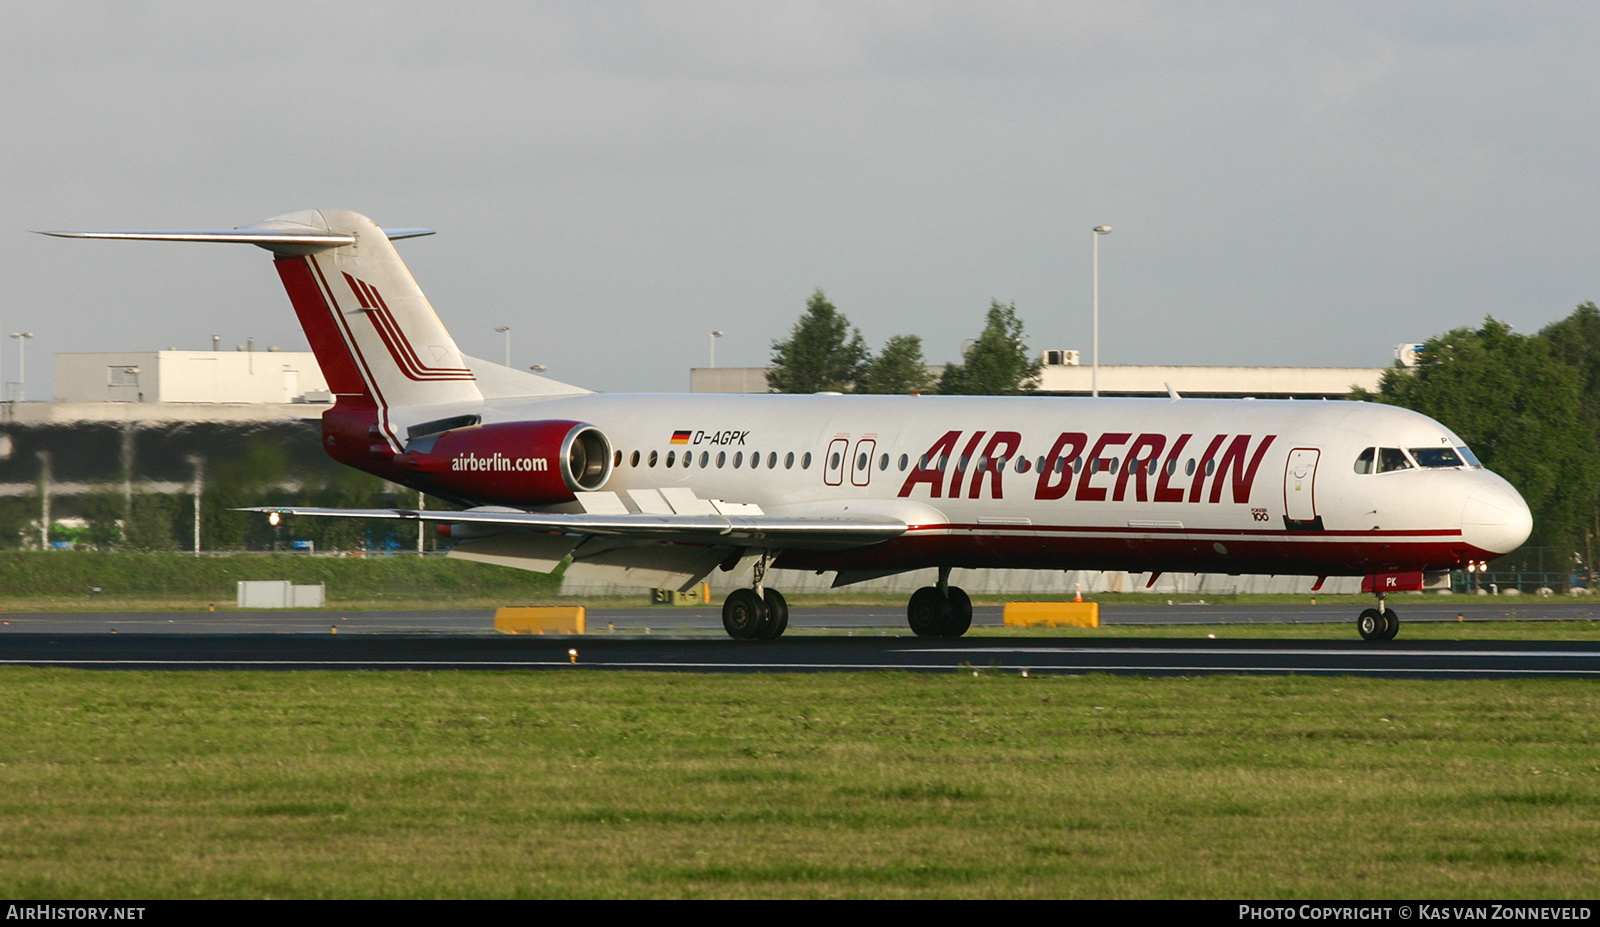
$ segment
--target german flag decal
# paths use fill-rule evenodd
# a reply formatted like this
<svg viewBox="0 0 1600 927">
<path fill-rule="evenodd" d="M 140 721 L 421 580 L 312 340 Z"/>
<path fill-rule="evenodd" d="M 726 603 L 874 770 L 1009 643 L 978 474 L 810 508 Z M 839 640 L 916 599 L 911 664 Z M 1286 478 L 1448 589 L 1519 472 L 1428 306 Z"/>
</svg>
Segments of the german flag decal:
<svg viewBox="0 0 1600 927">
<path fill-rule="evenodd" d="M 670 443 L 674 445 L 688 444 L 692 432 L 689 430 L 678 430 L 673 433 Z"/>
</svg>

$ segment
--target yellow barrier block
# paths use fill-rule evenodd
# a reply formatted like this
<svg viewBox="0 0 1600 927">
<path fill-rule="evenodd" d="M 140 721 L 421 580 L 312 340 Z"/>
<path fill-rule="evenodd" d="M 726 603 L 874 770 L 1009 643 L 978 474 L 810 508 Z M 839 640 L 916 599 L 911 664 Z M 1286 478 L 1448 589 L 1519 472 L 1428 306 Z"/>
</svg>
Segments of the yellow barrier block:
<svg viewBox="0 0 1600 927">
<path fill-rule="evenodd" d="M 1003 624 L 1007 626 L 1098 627 L 1098 602 L 1009 602 L 1003 608 Z"/>
<path fill-rule="evenodd" d="M 502 607 L 495 611 L 494 628 L 503 633 L 522 633 L 584 634 L 584 607 Z"/>
</svg>

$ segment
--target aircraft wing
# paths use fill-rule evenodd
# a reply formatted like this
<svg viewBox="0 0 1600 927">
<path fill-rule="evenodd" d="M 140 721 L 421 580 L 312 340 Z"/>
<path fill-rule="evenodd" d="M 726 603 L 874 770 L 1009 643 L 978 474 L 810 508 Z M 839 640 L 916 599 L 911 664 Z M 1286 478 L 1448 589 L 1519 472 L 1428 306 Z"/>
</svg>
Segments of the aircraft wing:
<svg viewBox="0 0 1600 927">
<path fill-rule="evenodd" d="M 802 549 L 845 549 L 869 545 L 899 536 L 907 530 L 907 522 L 890 516 L 870 515 L 845 517 L 706 514 L 702 515 L 614 514 L 575 514 L 508 511 L 456 511 L 393 509 L 343 509 L 289 506 L 259 506 L 236 510 L 272 514 L 431 522 L 468 526 L 471 535 L 487 535 L 497 528 L 536 532 L 636 540 L 726 546 Z"/>
</svg>

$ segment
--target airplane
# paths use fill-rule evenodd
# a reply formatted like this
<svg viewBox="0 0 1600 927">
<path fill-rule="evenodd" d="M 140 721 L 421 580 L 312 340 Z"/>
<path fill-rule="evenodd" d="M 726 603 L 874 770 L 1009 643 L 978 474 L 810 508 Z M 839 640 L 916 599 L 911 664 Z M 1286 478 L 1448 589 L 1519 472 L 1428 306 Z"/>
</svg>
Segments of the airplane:
<svg viewBox="0 0 1600 927">
<path fill-rule="evenodd" d="M 1377 600 L 1355 622 L 1365 640 L 1393 640 L 1400 624 L 1386 594 L 1423 589 L 1447 571 L 1510 553 L 1532 532 L 1531 512 L 1514 487 L 1482 466 L 1458 435 L 1426 416 L 1392 406 L 1355 402 L 1122 398 L 787 395 L 638 395 L 598 393 L 462 355 L 391 243 L 433 233 L 425 229 L 384 229 L 354 212 L 321 208 L 222 231 L 45 231 L 61 237 L 246 243 L 267 249 L 336 401 L 321 418 L 324 451 L 344 464 L 459 505 L 464 511 L 263 506 L 242 510 L 267 514 L 423 521 L 454 542 L 450 556 L 511 567 L 646 586 L 692 589 L 715 570 L 750 574 L 750 584 L 728 594 L 721 610 L 726 633 L 738 640 L 777 639 L 788 627 L 787 601 L 764 581 L 772 567 L 835 573 L 835 587 L 932 566 L 938 581 L 913 593 L 906 608 L 909 628 L 920 637 L 960 637 L 973 620 L 970 597 L 948 581 L 953 567 L 1128 571 L 1157 577 L 1170 571 L 1317 576 L 1358 576 Z"/>
</svg>

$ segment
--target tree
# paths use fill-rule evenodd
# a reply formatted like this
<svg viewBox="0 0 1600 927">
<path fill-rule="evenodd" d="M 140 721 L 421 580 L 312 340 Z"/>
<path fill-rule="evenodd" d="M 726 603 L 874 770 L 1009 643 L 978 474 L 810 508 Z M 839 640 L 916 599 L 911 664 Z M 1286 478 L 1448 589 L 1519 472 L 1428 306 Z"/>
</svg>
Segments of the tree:
<svg viewBox="0 0 1600 927">
<path fill-rule="evenodd" d="M 899 335 L 890 338 L 879 353 L 867 363 L 855 386 L 855 392 L 863 394 L 908 394 L 932 391 L 935 384 L 934 378 L 927 372 L 919 336 Z"/>
<path fill-rule="evenodd" d="M 795 324 L 788 340 L 772 342 L 771 366 L 767 376 L 769 391 L 776 393 L 811 393 L 823 391 L 845 391 L 861 378 L 869 357 L 862 336 L 834 306 L 819 287 L 808 300 L 806 311 Z"/>
<path fill-rule="evenodd" d="M 1600 446 L 1600 309 L 1591 301 L 1578 306 L 1567 318 L 1550 324 L 1540 331 L 1539 337 L 1547 342 L 1553 356 L 1574 369 L 1578 377 L 1581 399 L 1578 416 L 1596 446 Z M 1588 499 L 1584 511 L 1585 561 L 1592 569 L 1596 545 L 1600 540 L 1600 495 Z"/>
<path fill-rule="evenodd" d="M 992 299 L 984 331 L 967 352 L 961 364 L 948 365 L 938 385 L 939 393 L 949 395 L 1015 395 L 1036 390 L 1042 365 L 1032 359 L 1024 339 L 1023 323 L 1017 318 L 1014 304 L 1002 304 Z"/>
<path fill-rule="evenodd" d="M 1514 334 L 1506 324 L 1488 317 L 1480 330 L 1457 329 L 1429 340 L 1415 368 L 1392 368 L 1383 375 L 1376 395 L 1358 389 L 1351 398 L 1371 399 L 1412 409 L 1439 420 L 1465 440 L 1487 467 L 1504 477 L 1522 494 L 1534 516 L 1534 544 L 1578 550 L 1589 518 L 1584 508 L 1600 490 L 1596 438 L 1581 422 L 1578 371 L 1554 357 L 1547 339 Z"/>
</svg>

